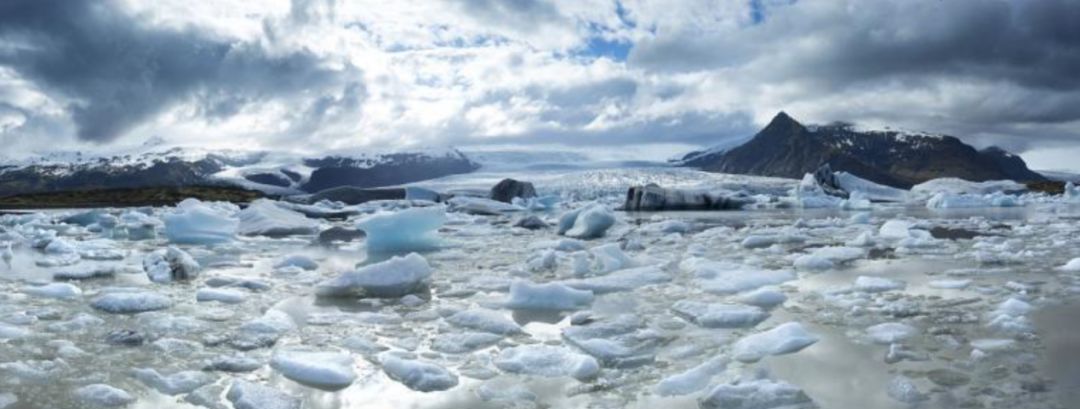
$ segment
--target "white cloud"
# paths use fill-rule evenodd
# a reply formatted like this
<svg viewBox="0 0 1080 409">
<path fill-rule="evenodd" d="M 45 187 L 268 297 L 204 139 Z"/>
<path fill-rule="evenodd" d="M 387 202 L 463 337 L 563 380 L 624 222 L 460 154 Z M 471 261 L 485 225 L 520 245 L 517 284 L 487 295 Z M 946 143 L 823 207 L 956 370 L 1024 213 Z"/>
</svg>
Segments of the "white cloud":
<svg viewBox="0 0 1080 409">
<path fill-rule="evenodd" d="M 764 1 L 764 20 L 756 21 L 749 2 L 631 0 L 555 0 L 355 1 L 309 0 L 253 2 L 234 0 L 209 2 L 125 0 L 99 4 L 118 13 L 114 21 L 133 25 L 132 31 L 167 32 L 246 50 L 252 62 L 227 65 L 233 69 L 251 69 L 254 74 L 206 77 L 176 90 L 176 97 L 154 101 L 161 107 L 132 118 L 135 123 L 104 139 L 131 142 L 159 134 L 174 142 L 230 146 L 294 147 L 302 139 L 304 150 L 355 148 L 364 146 L 499 143 L 676 143 L 707 144 L 751 133 L 781 109 L 809 123 L 839 119 L 955 133 L 978 144 L 1001 143 L 1013 148 L 1027 148 L 1035 138 L 1068 141 L 1080 137 L 1075 127 L 1058 126 L 1080 118 L 1076 109 L 1080 82 L 1061 74 L 1080 64 L 1076 28 L 1054 12 L 1055 0 L 1033 5 L 907 0 Z M 96 98 L 101 93 L 70 91 L 2 58 L 20 37 L 0 33 L 0 79 L 0 92 L 22 118 L 8 112 L 0 136 L 7 143 L 30 148 L 56 145 L 40 141 L 74 141 L 79 126 L 66 107 L 75 98 Z M 627 61 L 612 60 L 588 46 L 631 45 Z M 992 43 L 997 52 L 979 50 L 980 41 Z"/>
</svg>

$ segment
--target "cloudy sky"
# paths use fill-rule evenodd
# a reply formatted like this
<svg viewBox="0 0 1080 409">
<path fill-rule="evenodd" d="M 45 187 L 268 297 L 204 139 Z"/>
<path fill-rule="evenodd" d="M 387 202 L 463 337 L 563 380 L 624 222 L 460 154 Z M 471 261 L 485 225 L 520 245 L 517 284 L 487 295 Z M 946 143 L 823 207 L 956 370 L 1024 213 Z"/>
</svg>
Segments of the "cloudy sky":
<svg viewBox="0 0 1080 409">
<path fill-rule="evenodd" d="M 647 153 L 706 145 L 749 135 L 782 109 L 805 123 L 845 120 L 863 124 L 950 133 L 978 146 L 996 144 L 1022 153 L 1039 168 L 1068 168 L 1080 151 L 1080 2 L 1073 0 L 1004 1 L 992 0 L 343 0 L 245 1 L 113 0 L 6 0 L 0 3 L 0 141 L 8 152 L 100 148 L 136 144 L 156 135 L 173 144 L 323 150 L 349 148 L 497 144 L 565 144 L 606 149 L 634 144 Z"/>
</svg>

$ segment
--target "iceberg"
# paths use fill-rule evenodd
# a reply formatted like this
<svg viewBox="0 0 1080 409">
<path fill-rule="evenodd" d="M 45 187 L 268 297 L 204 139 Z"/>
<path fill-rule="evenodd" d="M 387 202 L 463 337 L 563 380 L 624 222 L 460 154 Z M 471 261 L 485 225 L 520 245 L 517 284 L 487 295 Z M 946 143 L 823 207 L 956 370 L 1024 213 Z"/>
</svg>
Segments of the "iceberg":
<svg viewBox="0 0 1080 409">
<path fill-rule="evenodd" d="M 733 347 L 733 355 L 736 360 L 746 363 L 752 363 L 768 356 L 786 354 L 797 352 L 817 342 L 818 338 L 803 328 L 801 324 L 794 322 L 789 322 L 777 326 L 769 330 L 747 336 L 736 342 Z"/>
<path fill-rule="evenodd" d="M 553 310 L 558 311 L 573 310 L 587 307 L 594 299 L 592 291 L 578 290 L 559 283 L 536 284 L 524 281 L 514 281 L 510 287 L 510 298 L 505 305 L 508 308 L 522 310 Z"/>
<path fill-rule="evenodd" d="M 239 220 L 238 232 L 245 236 L 269 236 L 276 237 L 281 236 L 315 234 L 318 230 L 318 223 L 300 213 L 286 209 L 267 199 L 260 199 L 253 202 L 238 214 Z"/>
<path fill-rule="evenodd" d="M 176 247 L 170 246 L 168 248 L 155 251 L 146 256 L 143 261 L 143 268 L 150 280 L 156 283 L 169 283 L 173 281 L 185 281 L 193 279 L 198 276 L 201 266 L 192 256 Z"/>
<path fill-rule="evenodd" d="M 424 392 L 440 391 L 452 388 L 458 384 L 458 377 L 442 366 L 431 363 L 401 358 L 391 353 L 382 353 L 379 358 L 381 364 L 384 371 L 389 377 L 413 390 Z"/>
<path fill-rule="evenodd" d="M 353 369 L 354 361 L 348 354 L 334 352 L 324 352 L 300 350 L 278 350 L 272 357 L 270 366 L 289 379 L 299 383 L 331 391 L 343 389 L 352 384 L 357 377 Z"/>
<path fill-rule="evenodd" d="M 336 278 L 324 281 L 317 286 L 316 293 L 321 296 L 345 296 L 360 295 L 372 297 L 400 297 L 414 292 L 425 286 L 432 273 L 431 267 L 423 257 L 415 253 L 411 253 L 403 257 L 395 256 L 389 260 L 363 267 L 355 271 L 345 273 Z"/>
<path fill-rule="evenodd" d="M 376 214 L 358 222 L 356 226 L 367 234 L 366 246 L 369 253 L 401 253 L 413 251 L 422 251 L 436 249 L 439 245 L 437 231 L 447 220 L 444 207 L 411 208 L 393 213 Z"/>
<path fill-rule="evenodd" d="M 596 203 L 568 212 L 562 215 L 559 222 L 558 234 L 580 239 L 592 239 L 603 237 L 606 231 L 614 225 L 616 221 L 614 213 L 601 204 Z"/>
<path fill-rule="evenodd" d="M 549 377 L 569 376 L 579 380 L 587 380 L 593 378 L 600 370 L 599 364 L 594 357 L 577 353 L 567 348 L 547 345 L 523 345 L 502 350 L 495 360 L 496 367 L 503 371 L 511 373 Z"/>
<path fill-rule="evenodd" d="M 770 315 L 760 308 L 752 306 L 731 304 L 708 303 L 686 300 L 675 302 L 672 308 L 674 313 L 702 327 L 709 328 L 734 328 L 751 327 L 766 319 Z"/>
<path fill-rule="evenodd" d="M 163 217 L 166 237 L 173 243 L 184 244 L 215 244 L 233 241 L 240 222 L 229 214 L 218 208 L 211 207 L 195 199 L 186 199 L 178 204 L 174 212 Z M 143 225 L 147 222 L 134 220 L 135 213 L 122 216 L 126 224 Z"/>
</svg>

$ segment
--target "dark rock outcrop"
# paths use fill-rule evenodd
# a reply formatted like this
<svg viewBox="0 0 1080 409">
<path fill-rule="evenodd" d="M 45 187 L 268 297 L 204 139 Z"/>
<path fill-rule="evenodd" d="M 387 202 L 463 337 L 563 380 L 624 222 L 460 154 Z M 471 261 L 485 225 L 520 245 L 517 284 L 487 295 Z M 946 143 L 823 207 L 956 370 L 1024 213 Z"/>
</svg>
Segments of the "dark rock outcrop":
<svg viewBox="0 0 1080 409">
<path fill-rule="evenodd" d="M 534 186 L 531 182 L 523 182 L 508 178 L 502 180 L 491 189 L 490 198 L 494 200 L 507 203 L 511 203 L 513 198 L 517 197 L 525 199 L 532 198 L 537 196 Z"/>
<path fill-rule="evenodd" d="M 622 210 L 631 211 L 691 210 L 737 210 L 754 201 L 749 197 L 741 193 L 719 192 L 712 192 L 691 190 L 666 189 L 654 184 L 629 188 Z"/>
<path fill-rule="evenodd" d="M 805 127 L 782 111 L 748 142 L 729 150 L 713 150 L 688 154 L 681 161 L 681 165 L 701 168 L 706 171 L 792 178 L 799 178 L 827 164 L 835 171 L 844 171 L 876 183 L 906 189 L 914 185 L 934 178 L 953 177 L 974 181 L 1010 179 L 1022 182 L 1044 180 L 1043 176 L 1028 169 L 1022 159 L 996 148 L 979 151 L 952 136 L 906 133 L 888 130 L 863 132 L 855 130 L 850 124 L 838 123 L 825 126 Z"/>
<path fill-rule="evenodd" d="M 301 189 L 308 192 L 316 192 L 335 187 L 344 186 L 367 188 L 398 185 L 455 174 L 468 173 L 478 169 L 479 165 L 471 161 L 458 151 L 444 156 L 433 156 L 415 153 L 403 153 L 384 155 L 378 164 L 370 164 L 371 160 L 342 157 L 328 157 L 320 159 L 306 159 L 305 165 L 316 168 Z"/>
</svg>

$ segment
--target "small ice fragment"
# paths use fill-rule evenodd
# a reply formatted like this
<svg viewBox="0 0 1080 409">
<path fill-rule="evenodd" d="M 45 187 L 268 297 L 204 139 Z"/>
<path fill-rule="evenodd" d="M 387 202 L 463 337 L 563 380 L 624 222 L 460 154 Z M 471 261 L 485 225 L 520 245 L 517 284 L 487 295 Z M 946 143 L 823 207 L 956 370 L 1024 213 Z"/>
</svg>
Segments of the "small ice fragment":
<svg viewBox="0 0 1080 409">
<path fill-rule="evenodd" d="M 853 287 L 854 290 L 868 293 L 876 293 L 904 289 L 907 285 L 903 282 L 882 277 L 866 276 L 858 276 L 855 281 Z"/>
<path fill-rule="evenodd" d="M 411 389 L 423 392 L 441 391 L 450 389 L 458 384 L 458 377 L 445 368 L 432 363 L 400 358 L 390 353 L 384 353 L 380 355 L 379 360 L 385 373 L 391 378 L 403 384 Z"/>
<path fill-rule="evenodd" d="M 432 273 L 431 267 L 423 257 L 415 253 L 411 253 L 403 257 L 397 256 L 385 261 L 365 266 L 353 272 L 347 272 L 336 278 L 324 281 L 317 286 L 316 293 L 321 296 L 342 296 L 361 295 L 373 297 L 400 297 L 414 292 L 425 286 Z"/>
<path fill-rule="evenodd" d="M 169 283 L 173 281 L 184 281 L 196 278 L 201 267 L 192 256 L 176 247 L 170 246 L 168 248 L 155 251 L 147 255 L 143 260 L 143 268 L 150 280 L 157 283 Z"/>
<path fill-rule="evenodd" d="M 591 291 L 575 289 L 559 283 L 536 284 L 524 281 L 514 281 L 510 287 L 510 297 L 506 304 L 507 308 L 523 310 L 573 310 L 586 307 L 592 303 L 594 297 Z"/>
<path fill-rule="evenodd" d="M 352 384 L 356 377 L 353 367 L 354 363 L 352 358 L 346 354 L 334 352 L 323 352 L 300 350 L 278 350 L 274 355 L 269 365 L 287 378 L 306 385 L 328 390 L 340 390 Z"/>
<path fill-rule="evenodd" d="M 275 388 L 240 379 L 236 379 L 232 383 L 225 397 L 233 404 L 235 409 L 301 409 L 301 400 Z"/>
<path fill-rule="evenodd" d="M 801 324 L 794 322 L 789 322 L 777 326 L 769 330 L 746 336 L 735 343 L 733 347 L 733 354 L 735 359 L 746 363 L 755 362 L 767 356 L 785 354 L 797 352 L 817 342 L 818 337 L 805 330 Z"/>
<path fill-rule="evenodd" d="M 501 370 L 511 373 L 549 377 L 569 376 L 579 380 L 587 380 L 593 378 L 599 371 L 599 364 L 594 357 L 577 353 L 567 348 L 547 345 L 523 345 L 502 350 L 495 361 L 495 365 Z"/>
<path fill-rule="evenodd" d="M 101 407 L 115 407 L 126 406 L 136 400 L 127 392 L 109 385 L 103 384 L 91 384 L 75 389 L 74 395 L 77 400 Z"/>
<path fill-rule="evenodd" d="M 918 333 L 917 329 L 908 325 L 900 323 L 891 322 L 874 325 L 866 329 L 867 336 L 874 342 L 878 344 L 886 345 L 894 343 L 901 342 L 910 338 Z"/>
<path fill-rule="evenodd" d="M 458 312 L 446 318 L 447 322 L 460 327 L 502 335 L 516 334 L 522 332 L 522 328 L 511 319 L 507 317 L 500 312 L 486 309 L 471 309 Z"/>
<path fill-rule="evenodd" d="M 63 299 L 71 299 L 76 298 L 82 295 L 82 290 L 77 286 L 67 283 L 52 283 L 39 286 L 28 286 L 23 288 L 21 292 L 40 297 Z"/>
</svg>

